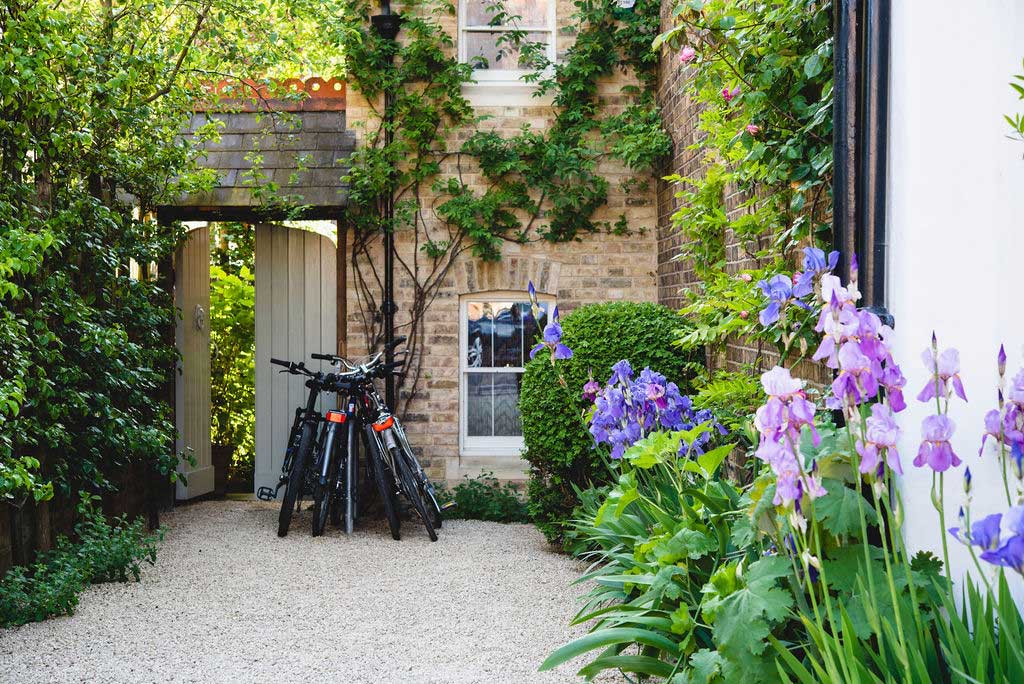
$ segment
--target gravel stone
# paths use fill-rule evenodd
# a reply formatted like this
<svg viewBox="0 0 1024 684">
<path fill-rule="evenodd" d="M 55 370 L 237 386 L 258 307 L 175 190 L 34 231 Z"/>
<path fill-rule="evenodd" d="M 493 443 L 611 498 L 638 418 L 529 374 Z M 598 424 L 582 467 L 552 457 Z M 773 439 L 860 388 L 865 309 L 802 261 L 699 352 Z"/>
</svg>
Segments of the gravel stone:
<svg viewBox="0 0 1024 684">
<path fill-rule="evenodd" d="M 540 663 L 553 650 L 586 632 L 567 625 L 580 606 L 577 596 L 585 589 L 571 584 L 583 570 L 582 564 L 551 550 L 534 526 L 446 520 L 438 542 L 430 543 L 422 527 L 403 520 L 403 539 L 394 542 L 378 522 L 366 523 L 351 538 L 332 528 L 321 539 L 309 536 L 310 512 L 302 511 L 284 540 L 276 537 L 277 505 L 258 502 L 216 501 L 183 506 L 161 517 L 169 529 L 154 567 L 145 566 L 141 583 L 96 585 L 84 591 L 75 615 L 0 631 L 0 679 L 4 682 L 297 682 L 473 684 L 572 682 L 585 657 L 551 672 L 536 672 Z"/>
</svg>

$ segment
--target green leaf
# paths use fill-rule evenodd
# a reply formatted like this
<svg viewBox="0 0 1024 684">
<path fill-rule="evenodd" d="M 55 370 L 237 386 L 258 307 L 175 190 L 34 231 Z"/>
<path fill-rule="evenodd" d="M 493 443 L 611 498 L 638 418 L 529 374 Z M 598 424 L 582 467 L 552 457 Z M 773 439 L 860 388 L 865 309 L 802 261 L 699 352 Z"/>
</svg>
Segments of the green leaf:
<svg viewBox="0 0 1024 684">
<path fill-rule="evenodd" d="M 826 479 L 822 482 L 828 493 L 814 501 L 814 514 L 826 530 L 837 537 L 847 537 L 859 535 L 861 528 L 861 511 L 868 525 L 873 524 L 876 519 L 875 511 L 860 493 L 838 480 Z"/>
<path fill-rule="evenodd" d="M 660 564 L 673 564 L 685 558 L 696 560 L 719 548 L 717 540 L 702 532 L 684 526 L 676 532 L 672 537 L 658 544 L 654 549 L 654 554 Z"/>
<path fill-rule="evenodd" d="M 710 478 L 717 470 L 723 462 L 735 448 L 736 444 L 727 444 L 718 447 L 701 455 L 697 458 L 697 462 Z"/>
<path fill-rule="evenodd" d="M 776 587 L 778 578 L 788 575 L 791 571 L 790 564 L 785 558 L 773 556 L 761 559 L 750 566 L 745 575 L 746 586 L 721 599 L 713 597 L 706 602 L 706 608 L 714 611 L 713 633 L 716 641 L 727 655 L 731 653 L 737 657 L 762 654 L 766 647 L 771 625 L 780 621 L 788 614 L 793 602 L 791 592 Z"/>
<path fill-rule="evenodd" d="M 649 630 L 634 628 L 610 628 L 599 629 L 556 650 L 540 666 L 539 671 L 549 670 L 592 650 L 613 645 L 637 643 L 657 648 L 668 654 L 673 654 L 677 651 L 675 642 L 660 634 Z"/>
<path fill-rule="evenodd" d="M 823 61 L 820 55 L 814 52 L 805 62 L 804 65 L 804 74 L 809 78 L 813 78 L 822 72 Z"/>
<path fill-rule="evenodd" d="M 701 649 L 692 655 L 689 662 L 692 669 L 692 677 L 690 681 L 694 684 L 710 684 L 721 673 L 721 669 L 725 661 L 718 652 L 707 649 Z"/>
</svg>

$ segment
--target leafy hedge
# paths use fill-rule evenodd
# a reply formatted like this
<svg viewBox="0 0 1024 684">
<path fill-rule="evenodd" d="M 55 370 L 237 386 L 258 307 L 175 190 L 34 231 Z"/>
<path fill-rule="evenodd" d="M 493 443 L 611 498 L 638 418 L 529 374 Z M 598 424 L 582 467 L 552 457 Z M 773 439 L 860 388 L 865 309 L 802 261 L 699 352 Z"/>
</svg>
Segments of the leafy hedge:
<svg viewBox="0 0 1024 684">
<path fill-rule="evenodd" d="M 452 519 L 468 519 L 507 523 L 529 523 L 529 514 L 527 506 L 516 487 L 511 483 L 502 484 L 488 471 L 475 478 L 467 477 L 451 489 L 441 488 L 437 491 L 441 503 L 455 502 L 455 506 L 445 513 L 445 517 Z"/>
<path fill-rule="evenodd" d="M 142 563 L 155 564 L 157 544 L 162 538 L 163 530 L 147 535 L 142 517 L 130 523 L 124 516 L 109 521 L 96 506 L 100 498 L 82 493 L 82 501 L 78 507 L 79 520 L 75 528 L 77 544 L 61 535 L 55 549 L 40 556 L 32 566 L 12 568 L 0 581 L 0 627 L 9 627 L 46 619 L 51 616 L 73 613 L 82 590 L 91 583 L 139 581 Z"/>
<path fill-rule="evenodd" d="M 651 303 L 631 303 L 621 302 L 583 306 L 562 319 L 563 342 L 574 350 L 574 357 L 553 369 L 546 355 L 539 355 L 526 366 L 520 399 L 524 438 L 531 469 L 528 491 L 530 514 L 551 543 L 563 543 L 572 513 L 578 502 L 576 489 L 607 483 L 609 478 L 602 454 L 592 448 L 593 442 L 580 417 L 588 407 L 581 395 L 581 389 L 591 373 L 601 383 L 608 379 L 612 364 L 625 358 L 638 370 L 648 366 L 676 382 L 685 394 L 696 363 L 693 357 L 680 354 L 673 344 L 680 328 L 686 325 L 685 319 L 664 306 Z M 558 371 L 564 375 L 567 388 L 558 383 Z"/>
</svg>

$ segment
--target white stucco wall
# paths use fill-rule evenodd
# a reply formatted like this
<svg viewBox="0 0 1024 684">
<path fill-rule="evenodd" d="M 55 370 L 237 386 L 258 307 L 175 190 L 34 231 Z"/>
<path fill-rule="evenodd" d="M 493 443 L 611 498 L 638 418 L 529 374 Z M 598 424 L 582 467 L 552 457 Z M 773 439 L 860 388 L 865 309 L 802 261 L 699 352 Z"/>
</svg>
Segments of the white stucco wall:
<svg viewBox="0 0 1024 684">
<path fill-rule="evenodd" d="M 893 3 L 890 126 L 888 299 L 896 321 L 895 353 L 908 379 L 908 410 L 902 413 L 904 478 L 903 494 L 907 509 L 906 533 L 912 546 L 940 551 L 938 520 L 929 500 L 930 472 L 912 467 L 920 436 L 920 421 L 931 409 L 912 400 L 928 377 L 919 357 L 935 329 L 941 346 L 955 346 L 961 351 L 962 373 L 970 403 L 956 402 L 950 412 L 957 424 L 956 451 L 975 476 L 974 517 L 1005 509 L 1005 499 L 993 454 L 977 457 L 985 412 L 995 406 L 996 354 L 1000 342 L 1006 345 L 1009 373 L 1015 373 L 1024 359 L 1024 142 L 1010 140 L 1003 115 L 1024 110 L 1008 83 L 1024 57 L 1024 0 L 981 0 L 966 4 L 957 0 L 902 0 Z M 962 498 L 962 467 L 947 474 L 947 524 L 954 524 Z M 970 560 L 952 539 L 954 577 L 960 575 Z"/>
</svg>

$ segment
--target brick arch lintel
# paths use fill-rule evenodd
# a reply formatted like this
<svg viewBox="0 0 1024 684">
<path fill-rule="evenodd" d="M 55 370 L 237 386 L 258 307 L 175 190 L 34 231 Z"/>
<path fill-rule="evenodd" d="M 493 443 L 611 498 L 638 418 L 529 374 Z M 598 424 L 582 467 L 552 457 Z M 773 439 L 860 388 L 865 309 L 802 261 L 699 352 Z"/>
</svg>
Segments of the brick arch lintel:
<svg viewBox="0 0 1024 684">
<path fill-rule="evenodd" d="M 456 271 L 456 287 L 458 294 L 465 294 L 489 291 L 525 291 L 531 281 L 539 293 L 554 295 L 558 290 L 561 263 L 551 258 L 527 256 L 506 256 L 496 262 L 484 262 L 477 260 L 465 260 Z"/>
</svg>

